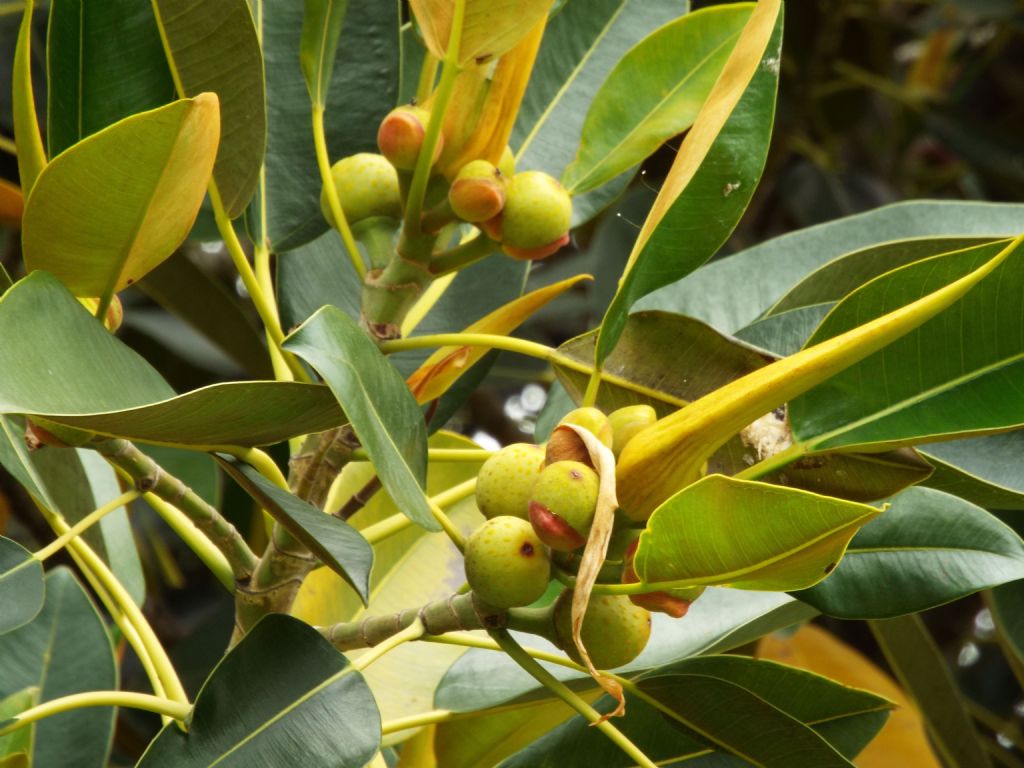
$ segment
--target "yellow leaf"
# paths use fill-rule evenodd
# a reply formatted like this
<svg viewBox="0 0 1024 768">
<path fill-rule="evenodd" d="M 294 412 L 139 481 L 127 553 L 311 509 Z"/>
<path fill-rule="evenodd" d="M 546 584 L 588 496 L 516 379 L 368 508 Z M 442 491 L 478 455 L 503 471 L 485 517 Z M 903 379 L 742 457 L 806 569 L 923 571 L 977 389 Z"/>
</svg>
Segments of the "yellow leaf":
<svg viewBox="0 0 1024 768">
<path fill-rule="evenodd" d="M 406 380 L 418 403 L 424 403 L 439 397 L 464 373 L 487 353 L 488 349 L 480 347 L 444 347 L 435 352 Z M 466 328 L 465 333 L 508 334 L 539 309 L 583 280 L 592 279 L 589 275 L 579 275 L 532 292 L 515 300 L 496 310 Z"/>
<path fill-rule="evenodd" d="M 620 457 L 617 469 L 617 486 L 620 503 L 633 520 L 645 519 L 667 498 L 697 480 L 708 457 L 741 429 L 762 415 L 808 390 L 908 333 L 952 305 L 1014 253 L 1024 242 L 1023 234 L 975 271 L 903 307 L 856 328 L 780 360 L 729 383 L 647 428 L 627 444 Z M 797 445 L 790 449 L 794 459 L 802 448 Z"/>
<path fill-rule="evenodd" d="M 482 64 L 488 62 L 510 50 L 520 42 L 538 22 L 546 19 L 553 0 L 465 0 L 465 12 L 461 38 L 458 42 L 458 65 L 471 63 Z M 457 0 L 409 0 L 427 48 L 439 60 L 444 58 L 449 45 L 454 14 Z"/>
<path fill-rule="evenodd" d="M 902 690 L 890 677 L 864 656 L 826 631 L 814 625 L 806 625 L 789 638 L 771 634 L 759 641 L 756 656 L 814 672 L 849 686 L 864 689 L 883 696 L 899 705 L 880 732 L 853 762 L 860 768 L 940 768 L 940 764 L 929 743 L 921 715 Z"/>
</svg>

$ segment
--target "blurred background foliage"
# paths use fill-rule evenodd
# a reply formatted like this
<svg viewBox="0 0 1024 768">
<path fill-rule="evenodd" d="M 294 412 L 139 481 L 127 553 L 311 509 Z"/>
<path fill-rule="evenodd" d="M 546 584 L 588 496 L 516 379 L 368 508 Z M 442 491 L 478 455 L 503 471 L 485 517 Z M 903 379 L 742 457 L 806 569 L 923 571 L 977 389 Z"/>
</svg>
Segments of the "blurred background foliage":
<svg viewBox="0 0 1024 768">
<path fill-rule="evenodd" d="M 1021 202 L 1024 180 L 1024 0 L 788 0 L 777 122 L 764 177 L 745 217 L 720 256 L 794 230 L 905 199 L 932 198 Z M 255 318 L 209 218 L 202 215 L 189 243 L 161 269 L 175 272 L 124 292 L 125 322 L 118 335 L 154 364 L 179 392 L 226 379 L 270 377 Z M 624 195 L 606 212 L 574 233 L 573 247 L 536 266 L 529 279 L 530 290 L 584 271 L 596 277 L 537 314 L 520 333 L 553 346 L 596 325 L 610 300 L 637 231 L 680 143 L 677 137 L 647 161 Z M 135 504 L 134 524 L 150 587 L 146 613 L 170 648 L 192 694 L 219 658 L 231 629 L 231 600 L 185 547 L 145 505 Z M 995 645 L 992 619 L 979 596 L 928 612 L 925 619 L 970 695 L 980 726 L 998 737 L 1003 765 L 1024 765 L 1024 699 Z M 569 404 L 537 361 L 501 354 L 487 377 L 449 425 L 489 446 L 539 437 Z M 223 483 L 209 457 L 162 449 L 160 461 L 223 507 L 235 523 L 258 538 L 263 530 L 247 499 L 233 483 Z M 0 471 L 0 532 L 31 545 L 50 538 L 23 491 Z M 11 61 L 21 10 L 20 2 L 0 3 L 0 137 L 11 137 L 10 104 Z M 116 748 L 125 761 L 138 754 L 160 723 L 142 712 L 122 712 Z M 45 107 L 45 3 L 36 2 L 36 94 L 41 114 Z M 862 623 L 827 620 L 822 623 L 879 662 L 882 658 Z M 20 262 L 19 231 L 5 225 L 0 261 L 16 280 Z M 166 295 L 167 286 L 193 279 L 205 275 L 188 311 Z M 0 179 L 17 184 L 17 167 L 7 139 L 0 140 Z M 145 691 L 145 676 L 129 658 L 122 687 Z M 231 312 L 212 312 L 217 301 L 232 307 Z M 718 3 L 692 0 L 693 10 Z M 1019 519 L 1003 518 L 1024 534 Z"/>
</svg>

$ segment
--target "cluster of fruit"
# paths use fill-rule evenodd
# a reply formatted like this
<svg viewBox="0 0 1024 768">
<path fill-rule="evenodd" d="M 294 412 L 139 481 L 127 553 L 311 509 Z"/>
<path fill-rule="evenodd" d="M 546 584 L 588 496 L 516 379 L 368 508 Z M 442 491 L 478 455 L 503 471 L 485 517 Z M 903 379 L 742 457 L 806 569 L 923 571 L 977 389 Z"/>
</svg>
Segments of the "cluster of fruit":
<svg viewBox="0 0 1024 768">
<path fill-rule="evenodd" d="M 578 570 L 599 500 L 600 478 L 586 451 L 573 448 L 557 436 L 567 434 L 557 429 L 551 441 L 544 446 L 521 443 L 509 445 L 492 455 L 480 469 L 476 491 L 477 505 L 488 520 L 469 537 L 465 552 L 467 583 L 481 602 L 499 609 L 530 605 L 546 594 L 554 568 L 570 577 Z M 644 649 L 650 634 L 650 611 L 664 612 L 679 619 L 703 589 L 698 587 L 626 596 L 594 594 L 589 601 L 581 636 L 596 667 L 608 669 L 628 663 Z M 607 415 L 594 408 L 577 408 L 559 422 L 586 428 L 618 457 L 627 442 L 657 419 L 653 409 L 645 405 L 624 407 Z M 597 583 L 634 583 L 639 581 L 632 564 L 641 531 L 620 509 L 616 511 L 612 536 Z M 571 635 L 571 590 L 565 589 L 554 604 L 554 626 L 557 643 L 575 660 L 579 660 Z"/>
<path fill-rule="evenodd" d="M 424 215 L 423 228 L 430 234 L 436 234 L 445 224 L 460 221 L 475 225 L 500 247 L 507 256 L 523 260 L 536 260 L 549 256 L 568 243 L 572 214 L 572 200 L 560 182 L 546 173 L 535 171 L 515 172 L 515 161 L 507 146 L 497 165 L 487 160 L 476 159 L 464 164 L 450 180 L 440 173 L 433 177 L 427 193 L 428 208 Z M 360 153 L 342 159 L 332 166 L 332 177 L 342 210 L 355 236 L 361 239 L 380 220 L 393 223 L 401 217 L 403 212 L 401 174 L 407 174 L 415 168 L 425 139 L 429 113 L 421 107 L 403 106 L 392 111 L 382 120 L 377 137 L 380 154 Z M 337 226 L 324 190 L 321 194 L 321 209 L 331 226 Z M 437 163 L 444 145 L 443 134 L 435 146 L 432 163 Z"/>
</svg>

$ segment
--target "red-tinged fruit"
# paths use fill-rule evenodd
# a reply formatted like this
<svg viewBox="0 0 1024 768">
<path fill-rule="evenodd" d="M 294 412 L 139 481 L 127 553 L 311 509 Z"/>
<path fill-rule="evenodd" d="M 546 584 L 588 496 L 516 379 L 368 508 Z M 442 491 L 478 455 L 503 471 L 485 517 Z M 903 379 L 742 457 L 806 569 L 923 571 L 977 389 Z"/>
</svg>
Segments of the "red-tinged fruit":
<svg viewBox="0 0 1024 768">
<path fill-rule="evenodd" d="M 500 609 L 528 605 L 543 595 L 550 580 L 550 556 L 528 522 L 518 517 L 500 516 L 487 521 L 468 538 L 465 551 L 465 567 L 467 580 L 470 587 L 480 600 L 489 606 Z"/>
<path fill-rule="evenodd" d="M 504 206 L 506 197 L 505 181 L 500 171 L 492 164 L 484 160 L 477 160 L 466 164 L 459 172 L 448 193 L 449 202 L 456 215 L 462 220 L 473 223 L 480 223 L 492 219 L 500 214 Z"/>
<path fill-rule="evenodd" d="M 559 182 L 548 174 L 536 170 L 516 174 L 509 182 L 502 224 L 502 242 L 504 253 L 516 259 L 537 259 L 549 256 L 568 243 L 572 214 L 572 204 L 570 195 Z"/>
<path fill-rule="evenodd" d="M 502 215 L 500 213 L 490 219 L 479 223 L 476 225 L 489 237 L 493 240 L 500 242 L 502 237 Z"/>
<path fill-rule="evenodd" d="M 593 467 L 589 452 L 581 437 L 573 430 L 556 428 L 551 435 L 546 450 L 546 463 L 551 464 L 558 461 L 568 460 L 577 461 Z M 558 426 L 571 425 L 582 427 L 596 436 L 605 445 L 611 449 L 613 442 L 613 432 L 608 417 L 598 409 L 593 407 L 584 407 L 572 410 L 561 419 Z"/>
<path fill-rule="evenodd" d="M 537 479 L 530 495 L 530 519 L 538 536 L 551 548 L 562 551 L 572 551 L 584 545 L 596 511 L 599 489 L 599 479 L 597 473 L 590 467 L 578 461 L 559 461 L 545 467 Z"/>
<path fill-rule="evenodd" d="M 415 169 L 426 134 L 426 130 L 430 117 L 429 112 L 421 107 L 403 106 L 392 110 L 382 121 L 378 131 L 377 142 L 381 153 L 396 169 L 410 170 Z M 443 136 L 439 136 L 431 163 L 437 160 L 443 147 Z"/>
<path fill-rule="evenodd" d="M 613 669 L 629 663 L 641 653 L 649 641 L 651 629 L 651 619 L 648 611 L 633 604 L 623 595 L 591 595 L 582 623 L 581 638 L 594 666 L 599 669 Z M 554 610 L 554 621 L 558 644 L 569 657 L 578 663 L 583 663 L 572 639 L 571 608 L 573 592 L 567 589 L 557 599 Z"/>
<path fill-rule="evenodd" d="M 571 552 L 581 548 L 586 544 L 586 539 L 563 519 L 550 511 L 547 507 L 537 501 L 530 501 L 529 506 L 529 519 L 533 529 L 541 540 L 553 550 L 560 552 Z"/>
<path fill-rule="evenodd" d="M 695 586 L 662 591 L 658 591 L 629 596 L 630 601 L 635 605 L 652 612 L 661 612 L 677 619 L 682 618 L 687 613 L 690 606 L 704 591 L 704 586 Z M 635 540 L 628 547 L 625 554 L 622 576 L 622 583 L 626 584 L 637 583 L 641 580 L 636 573 L 633 562 L 639 541 Z"/>
<path fill-rule="evenodd" d="M 342 159 L 332 166 L 331 175 L 341 208 L 349 225 L 354 225 L 364 220 L 375 217 L 401 218 L 402 213 L 398 177 L 394 166 L 383 156 L 371 153 L 359 153 Z M 323 215 L 331 226 L 337 227 L 328 201 L 326 189 L 322 189 L 320 199 Z"/>
<path fill-rule="evenodd" d="M 475 492 L 478 509 L 488 518 L 512 516 L 527 520 L 530 493 L 544 466 L 544 450 L 535 444 L 515 443 L 504 447 L 488 458 L 479 470 Z"/>
</svg>

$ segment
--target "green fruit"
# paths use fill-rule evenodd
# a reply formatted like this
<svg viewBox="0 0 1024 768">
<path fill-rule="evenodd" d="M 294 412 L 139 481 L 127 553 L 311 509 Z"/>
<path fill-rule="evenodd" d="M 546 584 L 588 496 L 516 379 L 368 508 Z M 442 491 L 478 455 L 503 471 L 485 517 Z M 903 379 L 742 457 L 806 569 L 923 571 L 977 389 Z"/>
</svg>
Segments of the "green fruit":
<svg viewBox="0 0 1024 768">
<path fill-rule="evenodd" d="M 616 595 L 592 595 L 585 613 L 581 633 L 582 641 L 595 667 L 599 669 L 614 669 L 630 662 L 642 652 L 650 637 L 651 625 L 650 612 L 632 604 L 627 597 Z M 554 609 L 554 621 L 559 646 L 577 663 L 583 663 L 572 640 L 571 625 L 572 590 L 566 590 L 559 596 Z"/>
<path fill-rule="evenodd" d="M 502 212 L 506 197 L 504 177 L 494 165 L 484 160 L 477 160 L 466 164 L 461 168 L 448 193 L 449 202 L 457 217 L 467 222 L 478 223 L 492 219 Z"/>
<path fill-rule="evenodd" d="M 511 179 L 515 175 L 516 167 L 515 157 L 510 146 L 506 145 L 503 151 L 502 155 L 497 164 L 499 170 L 507 179 Z"/>
<path fill-rule="evenodd" d="M 465 567 L 467 579 L 471 589 L 484 603 L 495 608 L 505 608 L 528 605 L 544 594 L 550 579 L 550 561 L 548 553 L 528 522 L 518 517 L 500 516 L 487 521 L 468 538 L 465 551 Z"/>
<path fill-rule="evenodd" d="M 582 407 L 569 412 L 560 420 L 559 424 L 571 424 L 585 428 L 596 436 L 606 447 L 613 448 L 613 428 L 608 416 L 598 409 L 593 407 Z"/>
<path fill-rule="evenodd" d="M 332 166 L 331 173 L 342 210 L 349 224 L 353 225 L 371 217 L 383 216 L 398 219 L 402 214 L 397 171 L 383 156 L 370 153 L 360 153 L 342 159 Z M 322 189 L 320 199 L 323 215 L 331 226 L 337 227 L 330 209 L 326 189 Z"/>
<path fill-rule="evenodd" d="M 652 425 L 657 421 L 657 415 L 653 407 L 646 405 L 635 405 L 621 408 L 614 411 L 608 416 L 613 435 L 612 449 L 617 459 L 625 446 L 637 433 Z"/>
<path fill-rule="evenodd" d="M 381 153 L 396 169 L 411 170 L 415 168 L 425 136 L 430 117 L 429 112 L 421 107 L 409 106 L 401 106 L 391 111 L 382 121 L 378 131 L 377 142 Z M 433 161 L 436 161 L 443 147 L 443 136 L 439 136 L 439 140 L 435 146 Z"/>
<path fill-rule="evenodd" d="M 508 255 L 520 259 L 533 259 L 544 258 L 568 243 L 572 212 L 572 202 L 568 193 L 557 180 L 545 173 L 537 171 L 528 171 L 514 175 L 508 185 L 506 202 L 502 214 L 501 235 L 503 251 Z"/>
<path fill-rule="evenodd" d="M 543 467 L 544 451 L 539 446 L 523 443 L 515 443 L 503 448 L 486 460 L 478 475 L 476 490 L 477 506 L 486 517 L 511 516 L 527 519 L 530 492 Z"/>
<path fill-rule="evenodd" d="M 531 521 L 537 534 L 548 546 L 561 551 L 573 551 L 585 543 L 596 510 L 599 488 L 599 478 L 594 470 L 582 463 L 574 461 L 560 461 L 546 466 L 537 479 L 530 495 L 529 512 Z"/>
</svg>

